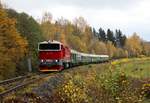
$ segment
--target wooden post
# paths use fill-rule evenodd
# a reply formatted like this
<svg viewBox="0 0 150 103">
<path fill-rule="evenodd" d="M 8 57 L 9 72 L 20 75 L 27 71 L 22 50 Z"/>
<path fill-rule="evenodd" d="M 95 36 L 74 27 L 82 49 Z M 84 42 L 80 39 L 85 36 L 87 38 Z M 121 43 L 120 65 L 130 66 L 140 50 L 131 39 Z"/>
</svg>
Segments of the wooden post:
<svg viewBox="0 0 150 103">
<path fill-rule="evenodd" d="M 31 62 L 31 58 L 28 58 L 28 68 L 29 72 L 32 72 L 32 67 Z"/>
</svg>

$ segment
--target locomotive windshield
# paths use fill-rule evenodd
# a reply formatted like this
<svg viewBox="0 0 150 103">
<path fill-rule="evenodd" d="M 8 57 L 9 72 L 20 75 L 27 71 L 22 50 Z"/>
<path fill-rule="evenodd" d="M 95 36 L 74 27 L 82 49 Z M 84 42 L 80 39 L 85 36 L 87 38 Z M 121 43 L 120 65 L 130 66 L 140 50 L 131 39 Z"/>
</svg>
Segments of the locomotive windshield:
<svg viewBox="0 0 150 103">
<path fill-rule="evenodd" d="M 60 50 L 60 45 L 58 44 L 39 44 L 39 50 Z"/>
</svg>

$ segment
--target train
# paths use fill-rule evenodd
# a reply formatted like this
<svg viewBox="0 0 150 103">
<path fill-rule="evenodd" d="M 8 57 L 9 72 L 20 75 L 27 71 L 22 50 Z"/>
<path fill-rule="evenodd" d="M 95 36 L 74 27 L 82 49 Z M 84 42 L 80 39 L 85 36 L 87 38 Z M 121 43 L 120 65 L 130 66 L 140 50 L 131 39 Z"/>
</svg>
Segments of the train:
<svg viewBox="0 0 150 103">
<path fill-rule="evenodd" d="M 97 63 L 105 62 L 109 60 L 109 56 L 107 55 L 102 55 L 90 54 L 79 52 L 70 48 L 62 43 L 58 41 L 53 40 L 53 41 L 48 40 L 50 41 L 46 41 L 40 42 L 38 44 L 38 48 L 39 64 L 39 71 L 41 72 L 58 71 L 62 71 L 64 69 L 72 67 L 86 64 Z"/>
</svg>

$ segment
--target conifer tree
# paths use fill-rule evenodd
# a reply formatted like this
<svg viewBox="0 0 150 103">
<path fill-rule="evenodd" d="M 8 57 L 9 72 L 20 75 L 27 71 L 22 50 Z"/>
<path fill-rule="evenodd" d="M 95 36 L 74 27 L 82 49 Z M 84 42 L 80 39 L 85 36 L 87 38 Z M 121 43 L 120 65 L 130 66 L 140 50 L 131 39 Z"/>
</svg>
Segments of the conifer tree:
<svg viewBox="0 0 150 103">
<path fill-rule="evenodd" d="M 113 42 L 111 43 L 115 44 L 115 39 L 113 31 L 112 32 L 109 28 L 107 31 L 107 40 Z"/>
<path fill-rule="evenodd" d="M 99 30 L 98 36 L 99 40 L 103 41 L 104 42 L 108 41 L 107 40 L 105 31 L 101 28 Z"/>
<path fill-rule="evenodd" d="M 120 48 L 123 48 L 125 44 L 126 40 L 126 36 L 122 34 L 123 33 L 119 30 L 116 30 L 116 36 L 115 34 L 116 38 L 116 42 L 115 45 Z"/>
</svg>

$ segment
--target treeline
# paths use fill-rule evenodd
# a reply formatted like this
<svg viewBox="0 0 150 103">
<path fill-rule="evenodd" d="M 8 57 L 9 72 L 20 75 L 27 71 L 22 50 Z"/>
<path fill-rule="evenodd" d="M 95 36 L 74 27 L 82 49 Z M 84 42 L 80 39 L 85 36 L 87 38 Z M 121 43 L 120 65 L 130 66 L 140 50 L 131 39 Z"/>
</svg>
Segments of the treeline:
<svg viewBox="0 0 150 103">
<path fill-rule="evenodd" d="M 52 40 L 57 40 L 62 42 L 67 45 L 73 49 L 77 50 L 77 51 L 89 53 L 100 54 L 110 54 L 112 58 L 114 56 L 113 52 L 116 48 L 117 47 L 123 48 L 125 44 L 126 38 L 126 36 L 122 34 L 123 33 L 119 30 L 116 30 L 116 34 L 114 34 L 109 28 L 106 33 L 101 27 L 98 32 L 93 28 L 87 24 L 83 17 L 75 18 L 76 19 L 72 22 L 63 18 L 58 19 L 57 21 L 53 22 L 52 17 L 53 16 L 49 13 L 45 13 L 45 14 L 40 22 L 43 33 L 44 38 L 47 40 L 51 39 Z"/>
<path fill-rule="evenodd" d="M 0 65 L 0 80 L 3 79 L 4 79 L 17 76 L 18 75 L 22 75 L 28 72 L 28 64 L 27 60 L 30 58 L 32 61 L 32 63 L 33 71 L 37 71 L 38 63 L 37 46 L 38 42 L 43 41 L 44 39 L 42 35 L 42 31 L 40 25 L 34 18 L 30 16 L 25 13 L 19 13 L 14 10 L 10 9 L 3 8 L 2 4 L 1 6 L 0 4 L 0 58 L 1 56 Z"/>
<path fill-rule="evenodd" d="M 5 10 L 2 9 L 2 7 L 0 7 L 0 56 L 1 60 L 0 61 L 0 79 L 4 79 L 10 77 L 15 76 L 17 72 L 16 71 L 17 66 L 19 66 L 20 62 L 25 56 L 27 52 L 28 44 L 27 40 L 23 37 L 22 37 L 18 31 L 15 26 L 16 22 L 16 20 L 8 17 L 8 16 Z"/>
<path fill-rule="evenodd" d="M 4 8 L 0 4 L 0 55 L 1 59 L 0 64 L 0 79 L 3 79 L 18 75 L 20 75 L 28 72 L 27 60 L 29 57 L 32 61 L 32 67 L 35 72 L 38 68 L 38 55 L 37 47 L 38 42 L 45 40 L 57 40 L 67 45 L 71 48 L 81 52 L 97 54 L 107 54 L 111 57 L 113 58 L 128 57 L 135 57 L 143 55 L 149 56 L 150 54 L 150 44 L 146 42 L 144 42 L 135 32 L 131 37 L 127 38 L 121 31 L 122 30 L 115 30 L 115 32 L 109 29 L 105 31 L 101 28 L 98 30 L 96 30 L 90 26 L 88 24 L 84 18 L 83 17 L 75 18 L 73 22 L 63 18 L 57 19 L 59 20 L 54 20 L 52 19 L 52 15 L 49 13 L 45 13 L 42 18 L 42 19 L 37 22 L 33 17 L 25 13 L 19 13 L 12 9 L 8 9 Z"/>
<path fill-rule="evenodd" d="M 121 30 L 117 29 L 116 28 L 115 32 L 109 29 L 105 30 L 101 28 L 100 29 L 96 31 L 95 28 L 90 27 L 84 18 L 83 17 L 75 18 L 73 22 L 70 21 L 63 18 L 61 18 L 54 22 L 50 13 L 45 13 L 40 23 L 41 28 L 43 32 L 43 37 L 44 35 L 45 40 L 49 40 L 49 39 L 53 40 L 57 40 L 62 42 L 69 46 L 70 47 L 81 52 L 91 53 L 98 54 L 106 54 L 113 58 L 132 57 L 149 56 L 150 54 L 150 43 L 146 42 L 140 38 L 137 34 L 138 33 L 133 33 L 133 35 L 127 38 L 125 34 L 123 34 Z"/>
</svg>

